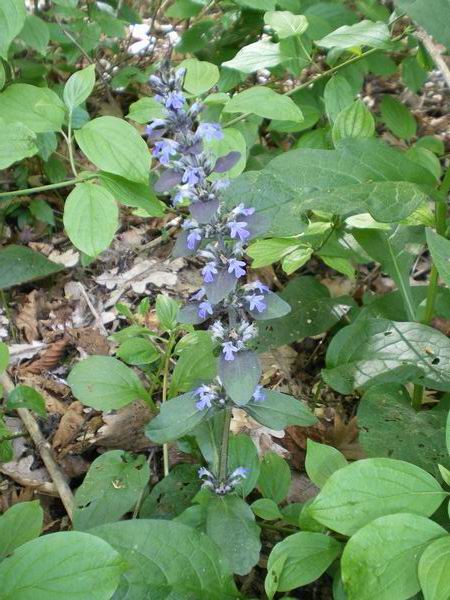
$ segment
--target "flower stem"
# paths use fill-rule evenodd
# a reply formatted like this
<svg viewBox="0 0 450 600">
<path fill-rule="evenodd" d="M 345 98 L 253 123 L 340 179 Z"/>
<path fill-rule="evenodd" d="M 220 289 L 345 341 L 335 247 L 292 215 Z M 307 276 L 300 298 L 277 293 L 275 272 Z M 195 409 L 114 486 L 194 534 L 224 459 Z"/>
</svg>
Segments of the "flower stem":
<svg viewBox="0 0 450 600">
<path fill-rule="evenodd" d="M 219 467 L 218 478 L 219 482 L 225 481 L 227 477 L 228 459 L 229 442 L 230 426 L 232 416 L 232 412 L 231 408 L 226 408 L 224 411 L 224 418 L 220 451 L 219 458 Z"/>
<path fill-rule="evenodd" d="M 162 403 L 165 403 L 167 400 L 170 363 L 174 341 L 174 336 L 171 332 L 167 345 L 165 355 L 163 373 L 162 398 Z M 168 444 L 166 442 L 163 446 L 163 461 L 164 477 L 168 476 L 170 468 L 169 465 Z"/>
<path fill-rule="evenodd" d="M 0 193 L 0 198 L 8 198 L 19 196 L 29 195 L 39 193 L 50 190 L 73 186 L 84 181 L 90 180 L 96 178 L 98 175 L 95 173 L 90 174 L 80 175 L 79 177 L 61 182 L 51 184 L 37 187 L 18 190 L 8 192 L 4 192 Z"/>
</svg>

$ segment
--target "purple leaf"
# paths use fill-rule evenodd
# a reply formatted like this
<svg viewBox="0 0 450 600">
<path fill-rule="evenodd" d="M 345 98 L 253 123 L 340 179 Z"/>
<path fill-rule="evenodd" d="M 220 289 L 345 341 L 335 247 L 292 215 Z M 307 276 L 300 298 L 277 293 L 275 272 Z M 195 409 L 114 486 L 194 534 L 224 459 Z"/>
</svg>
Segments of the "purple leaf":
<svg viewBox="0 0 450 600">
<path fill-rule="evenodd" d="M 180 183 L 182 178 L 182 173 L 172 170 L 165 170 L 162 174 L 157 181 L 154 186 L 154 191 L 158 193 L 162 193 L 168 191 Z"/>
<path fill-rule="evenodd" d="M 212 283 L 205 284 L 204 286 L 208 300 L 214 305 L 218 303 L 234 290 L 237 282 L 237 280 L 232 273 L 228 273 L 226 269 L 219 269 L 219 271 Z"/>
<path fill-rule="evenodd" d="M 181 231 L 178 236 L 172 251 L 172 256 L 176 258 L 181 257 L 185 257 L 192 256 L 196 253 L 196 249 L 190 250 L 187 246 L 187 238 L 189 234 L 189 231 Z"/>
<path fill-rule="evenodd" d="M 244 218 L 247 223 L 247 229 L 250 233 L 250 239 L 260 236 L 264 234 L 269 230 L 270 224 L 270 220 L 267 215 L 255 212 L 255 213 Z"/>
<path fill-rule="evenodd" d="M 179 310 L 177 318 L 178 321 L 183 324 L 189 324 L 196 325 L 204 322 L 207 318 L 201 318 L 198 313 L 199 309 L 199 302 L 193 302 L 187 304 Z"/>
<path fill-rule="evenodd" d="M 240 159 L 241 153 L 236 151 L 232 151 L 226 155 L 219 158 L 216 162 L 214 168 L 214 172 L 221 173 L 227 172 L 234 166 L 235 166 Z"/>
<path fill-rule="evenodd" d="M 189 209 L 191 215 L 197 222 L 201 224 L 205 224 L 210 223 L 215 216 L 217 212 L 219 205 L 219 199 L 215 199 L 210 201 L 206 202 L 197 201 L 190 204 Z"/>
<path fill-rule="evenodd" d="M 266 305 L 266 309 L 260 313 L 256 310 L 248 310 L 249 314 L 256 320 L 265 320 L 277 318 L 284 316 L 291 311 L 291 306 L 279 296 L 275 293 L 269 292 L 264 295 L 264 302 Z"/>
<path fill-rule="evenodd" d="M 257 354 L 251 351 L 243 351 L 236 354 L 233 361 L 226 361 L 222 355 L 219 359 L 219 375 L 223 385 L 228 395 L 234 403 L 240 406 L 247 404 L 250 400 L 260 379 L 262 371 L 261 367 Z"/>
</svg>

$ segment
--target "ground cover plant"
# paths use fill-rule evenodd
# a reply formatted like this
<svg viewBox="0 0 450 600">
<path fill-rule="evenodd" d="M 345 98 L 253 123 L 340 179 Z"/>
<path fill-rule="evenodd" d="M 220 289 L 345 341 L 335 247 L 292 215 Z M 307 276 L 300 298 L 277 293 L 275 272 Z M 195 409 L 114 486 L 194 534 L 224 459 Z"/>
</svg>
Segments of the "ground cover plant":
<svg viewBox="0 0 450 600">
<path fill-rule="evenodd" d="M 2 0 L 0 7 L 0 393 L 0 600 L 217 599 L 291 598 L 349 600 L 450 599 L 450 327 L 450 247 L 447 202 L 450 189 L 448 93 L 450 78 L 448 63 L 450 4 L 447 0 L 211 0 L 43 0 Z"/>
</svg>

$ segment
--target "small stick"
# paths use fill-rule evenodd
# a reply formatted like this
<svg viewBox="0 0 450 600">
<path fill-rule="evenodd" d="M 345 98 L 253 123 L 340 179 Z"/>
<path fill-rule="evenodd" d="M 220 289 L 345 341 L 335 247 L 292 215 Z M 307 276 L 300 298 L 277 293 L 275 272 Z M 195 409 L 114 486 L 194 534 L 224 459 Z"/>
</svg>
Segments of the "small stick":
<svg viewBox="0 0 450 600">
<path fill-rule="evenodd" d="M 448 88 L 450 89 L 450 70 L 438 47 L 430 36 L 423 29 L 418 29 L 416 32 L 416 36 L 421 40 L 424 46 L 430 55 L 433 61 L 438 69 L 441 73 L 445 81 Z"/>
<path fill-rule="evenodd" d="M 82 295 L 87 304 L 87 305 L 95 319 L 96 325 L 103 335 L 108 336 L 108 333 L 105 327 L 99 314 L 94 306 L 91 301 L 82 283 L 78 281 L 79 288 Z"/>
<path fill-rule="evenodd" d="M 34 443 L 51 477 L 69 517 L 72 520 L 74 505 L 74 498 L 65 476 L 54 459 L 50 445 L 41 432 L 38 424 L 30 411 L 24 408 L 18 408 L 17 412 Z M 3 373 L 0 377 L 0 383 L 8 394 L 14 390 L 14 385 L 7 374 Z"/>
</svg>

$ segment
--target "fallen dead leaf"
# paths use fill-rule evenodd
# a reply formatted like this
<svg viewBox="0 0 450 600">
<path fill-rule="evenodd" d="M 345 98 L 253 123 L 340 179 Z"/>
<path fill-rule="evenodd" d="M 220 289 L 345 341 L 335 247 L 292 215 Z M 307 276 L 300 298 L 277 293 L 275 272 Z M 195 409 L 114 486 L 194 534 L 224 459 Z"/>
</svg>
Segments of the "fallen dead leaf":
<svg viewBox="0 0 450 600">
<path fill-rule="evenodd" d="M 94 438 L 93 443 L 106 448 L 118 448 L 130 451 L 140 451 L 153 445 L 145 435 L 143 429 L 146 424 L 151 420 L 152 413 L 149 407 L 143 402 L 137 401 L 126 406 L 115 413 L 103 415 L 104 424 L 98 429 Z"/>
<path fill-rule="evenodd" d="M 38 308 L 37 299 L 38 291 L 34 290 L 26 296 L 25 300 L 16 317 L 15 322 L 18 329 L 22 331 L 27 342 L 33 342 L 39 338 L 38 325 Z"/>
<path fill-rule="evenodd" d="M 65 414 L 61 418 L 58 428 L 53 436 L 52 447 L 56 450 L 60 451 L 66 447 L 78 434 L 84 422 L 83 405 L 77 401 L 73 401 Z"/>
<path fill-rule="evenodd" d="M 60 339 L 50 344 L 38 359 L 26 365 L 19 367 L 19 371 L 23 373 L 33 373 L 38 374 L 45 370 L 50 370 L 57 366 L 60 362 L 68 342 L 67 336 Z"/>
</svg>

